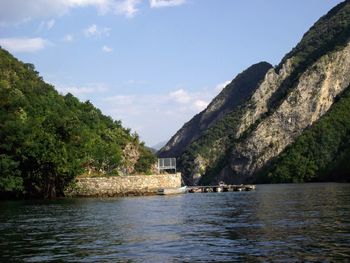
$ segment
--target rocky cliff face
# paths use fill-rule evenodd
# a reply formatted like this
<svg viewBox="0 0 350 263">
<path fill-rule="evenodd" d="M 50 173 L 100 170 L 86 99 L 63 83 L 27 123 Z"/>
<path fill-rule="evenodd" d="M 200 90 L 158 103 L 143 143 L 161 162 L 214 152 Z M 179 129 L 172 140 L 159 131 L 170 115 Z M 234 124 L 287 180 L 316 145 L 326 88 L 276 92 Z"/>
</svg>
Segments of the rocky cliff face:
<svg viewBox="0 0 350 263">
<path fill-rule="evenodd" d="M 235 107 L 230 111 L 222 112 L 222 118 L 210 126 L 203 135 L 185 149 L 180 159 L 180 165 L 184 168 L 188 184 L 197 184 L 202 180 L 202 175 L 208 173 L 212 167 L 217 172 L 215 168 L 218 164 L 225 156 L 231 147 L 233 142 L 237 139 L 268 111 L 268 104 L 271 97 L 279 86 L 290 74 L 293 68 L 289 59 L 277 74 L 275 68 L 269 68 L 265 75 L 257 85 L 255 90 L 250 97 Z M 223 96 L 222 92 L 208 107 L 203 116 L 210 113 L 210 108 L 218 103 L 218 98 Z M 221 177 L 221 180 L 228 181 L 228 178 Z M 189 156 L 189 160 L 183 160 Z M 226 168 L 224 171 L 228 171 Z"/>
<path fill-rule="evenodd" d="M 350 1 L 344 1 L 319 20 L 304 36 L 298 45 L 282 59 L 281 63 L 276 68 L 266 65 L 260 72 L 266 71 L 252 82 L 247 81 L 251 67 L 241 74 L 220 94 L 213 101 L 206 110 L 196 116 L 181 129 L 172 139 L 163 150 L 178 156 L 182 171 L 186 178 L 188 183 L 216 183 L 221 180 L 232 183 L 241 183 L 254 180 L 256 174 L 302 134 L 306 128 L 317 122 L 331 107 L 335 101 L 350 84 Z M 240 97 L 237 103 L 233 102 L 248 83 L 252 84 L 244 95 Z M 238 81 L 241 76 L 245 74 L 245 81 Z M 238 89 L 237 83 L 241 84 Z"/>
<path fill-rule="evenodd" d="M 263 82 L 259 86 L 252 96 L 248 102 L 243 115 L 238 126 L 238 129 L 235 137 L 238 138 L 253 124 L 264 114 L 268 111 L 268 104 L 269 100 L 274 93 L 285 79 L 289 76 L 293 69 L 292 64 L 290 59 L 283 65 L 281 70 L 276 74 L 276 69 L 272 68 L 266 74 Z"/>
<path fill-rule="evenodd" d="M 248 137 L 238 144 L 233 151 L 230 163 L 230 167 L 232 171 L 241 181 L 245 181 L 270 160 L 275 157 L 280 153 L 300 135 L 305 128 L 311 125 L 329 110 L 335 99 L 350 83 L 350 43 L 343 50 L 326 55 L 322 57 L 301 75 L 294 88 L 273 114 L 263 120 L 258 126 Z"/>
<path fill-rule="evenodd" d="M 140 157 L 140 151 L 138 146 L 132 143 L 128 143 L 124 148 L 123 150 L 123 154 L 122 158 L 123 162 L 123 167 L 119 170 L 119 174 L 123 175 L 132 174 L 135 172 L 135 166 Z"/>
</svg>

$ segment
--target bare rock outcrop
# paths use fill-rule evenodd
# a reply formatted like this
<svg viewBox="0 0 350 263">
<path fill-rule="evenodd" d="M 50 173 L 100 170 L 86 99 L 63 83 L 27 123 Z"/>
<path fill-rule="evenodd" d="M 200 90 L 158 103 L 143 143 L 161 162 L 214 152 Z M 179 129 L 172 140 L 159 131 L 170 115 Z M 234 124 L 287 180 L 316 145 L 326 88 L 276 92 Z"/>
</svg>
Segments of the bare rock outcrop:
<svg viewBox="0 0 350 263">
<path fill-rule="evenodd" d="M 230 166 L 234 174 L 246 178 L 252 175 L 274 157 L 280 153 L 301 134 L 303 130 L 312 124 L 328 111 L 335 99 L 350 84 L 350 43 L 344 49 L 330 53 L 322 57 L 302 74 L 295 86 L 275 111 L 258 125 L 256 129 L 252 131 L 248 137 L 237 145 L 233 151 Z"/>
</svg>

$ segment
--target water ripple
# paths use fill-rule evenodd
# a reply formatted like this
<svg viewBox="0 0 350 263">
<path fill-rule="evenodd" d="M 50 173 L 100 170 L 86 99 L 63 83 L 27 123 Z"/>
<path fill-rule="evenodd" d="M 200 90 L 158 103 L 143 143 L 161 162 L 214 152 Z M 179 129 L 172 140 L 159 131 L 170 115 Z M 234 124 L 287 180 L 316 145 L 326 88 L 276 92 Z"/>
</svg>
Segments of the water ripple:
<svg viewBox="0 0 350 263">
<path fill-rule="evenodd" d="M 262 185 L 254 192 L 193 194 L 168 197 L 160 196 L 127 198 L 91 199 L 65 199 L 50 201 L 24 201 L 0 203 L 0 261 L 49 262 L 57 261 L 78 262 L 180 262 L 259 262 L 263 261 L 286 262 L 304 261 L 319 262 L 350 261 L 350 184 L 307 184 L 303 185 Z"/>
</svg>

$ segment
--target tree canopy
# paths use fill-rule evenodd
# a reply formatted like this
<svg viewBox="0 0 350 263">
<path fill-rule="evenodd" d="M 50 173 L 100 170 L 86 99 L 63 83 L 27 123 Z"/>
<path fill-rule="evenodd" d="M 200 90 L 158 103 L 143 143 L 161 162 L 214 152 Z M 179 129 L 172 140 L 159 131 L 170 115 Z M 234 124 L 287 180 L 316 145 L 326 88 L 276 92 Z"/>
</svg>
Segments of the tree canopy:
<svg viewBox="0 0 350 263">
<path fill-rule="evenodd" d="M 64 187 L 73 179 L 84 172 L 93 171 L 107 175 L 118 175 L 123 169 L 127 157 L 123 151 L 126 145 L 133 144 L 139 151 L 139 158 L 135 165 L 138 172 L 148 173 L 155 160 L 154 155 L 140 142 L 137 134 L 131 134 L 130 130 L 123 127 L 120 121 L 115 121 L 104 115 L 88 101 L 81 102 L 71 94 L 63 96 L 56 91 L 53 86 L 44 82 L 32 64 L 25 64 L 19 61 L 6 51 L 0 48 L 0 194 L 17 196 L 24 195 L 32 197 L 50 197 L 63 195 Z"/>
</svg>

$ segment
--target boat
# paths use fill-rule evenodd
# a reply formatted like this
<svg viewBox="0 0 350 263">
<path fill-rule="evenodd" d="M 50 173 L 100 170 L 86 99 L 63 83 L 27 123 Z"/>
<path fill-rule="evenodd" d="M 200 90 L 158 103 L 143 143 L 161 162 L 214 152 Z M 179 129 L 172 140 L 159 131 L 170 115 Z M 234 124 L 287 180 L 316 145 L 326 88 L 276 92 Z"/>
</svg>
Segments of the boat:
<svg viewBox="0 0 350 263">
<path fill-rule="evenodd" d="M 157 190 L 157 194 L 160 195 L 170 195 L 179 194 L 183 194 L 187 192 L 187 186 L 183 186 L 185 187 L 175 188 L 162 188 Z"/>
<path fill-rule="evenodd" d="M 202 188 L 198 187 L 190 187 L 188 190 L 189 193 L 202 193 L 202 191 L 203 193 Z"/>
</svg>

